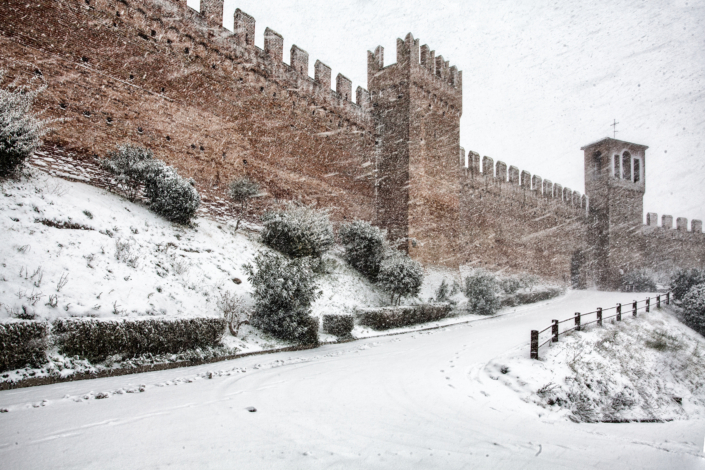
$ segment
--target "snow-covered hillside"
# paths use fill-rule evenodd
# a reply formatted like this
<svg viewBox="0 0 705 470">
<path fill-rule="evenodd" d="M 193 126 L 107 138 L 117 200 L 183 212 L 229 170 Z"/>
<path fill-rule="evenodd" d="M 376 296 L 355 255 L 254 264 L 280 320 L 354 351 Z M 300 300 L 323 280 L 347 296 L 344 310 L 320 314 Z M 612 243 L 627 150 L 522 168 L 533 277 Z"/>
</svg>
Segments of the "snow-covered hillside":
<svg viewBox="0 0 705 470">
<path fill-rule="evenodd" d="M 223 316 L 217 301 L 225 294 L 241 295 L 251 306 L 250 287 L 242 265 L 250 262 L 258 250 L 268 249 L 258 242 L 261 226 L 244 222 L 236 232 L 234 220 L 197 218 L 193 228 L 174 224 L 151 212 L 144 204 L 134 203 L 101 188 L 60 179 L 34 167 L 30 179 L 6 180 L 1 183 L 0 212 L 0 321 L 12 321 L 16 318 L 51 320 L 61 317 L 135 318 L 149 316 L 162 316 L 178 318 Z M 390 298 L 344 262 L 342 248 L 338 247 L 324 257 L 326 270 L 317 280 L 322 296 L 313 304 L 313 315 L 353 313 L 356 308 L 386 305 Z M 468 314 L 464 306 L 467 299 L 458 291 L 459 271 L 427 266 L 419 298 L 411 302 L 432 300 L 441 282 L 456 286 L 451 299 L 458 304 L 454 316 L 435 322 L 381 332 L 359 325 L 352 330 L 355 337 L 368 337 L 478 320 L 484 317 Z M 104 364 L 91 364 L 84 360 L 65 357 L 53 347 L 47 365 L 39 369 L 25 369 L 3 374 L 0 381 L 13 381 L 28 377 L 42 377 L 56 373 L 95 372 L 108 368 L 184 360 L 182 356 L 136 358 L 133 365 L 120 363 L 124 358 L 112 358 Z M 219 355 L 275 349 L 290 346 L 245 324 L 235 339 L 228 331 L 223 340 L 224 350 L 210 353 Z M 320 339 L 324 342 L 336 341 L 337 337 L 321 332 Z M 510 312 L 515 308 L 505 308 L 499 314 Z"/>
<path fill-rule="evenodd" d="M 618 422 L 637 420 L 663 420 L 702 417 L 705 410 L 705 353 L 703 337 L 686 326 L 665 310 L 653 309 L 648 313 L 642 313 L 635 319 L 628 315 L 622 322 L 606 321 L 604 327 L 590 326 L 585 331 L 575 332 L 542 349 L 542 360 L 536 361 L 528 358 L 523 348 L 518 348 L 494 359 L 486 366 L 486 372 L 490 377 L 514 391 L 525 401 L 537 404 L 549 419 L 566 419 L 585 422 L 599 421 Z"/>
<path fill-rule="evenodd" d="M 18 316 L 51 319 L 62 316 L 127 317 L 162 315 L 177 317 L 221 316 L 216 303 L 225 291 L 247 297 L 250 287 L 242 266 L 251 261 L 256 251 L 264 248 L 258 241 L 258 227 L 247 224 L 236 232 L 231 224 L 199 218 L 194 228 L 173 224 L 149 211 L 144 205 L 131 203 L 121 197 L 98 188 L 57 178 L 36 171 L 30 180 L 3 182 L 0 200 L 0 231 L 3 241 L 0 245 L 0 320 Z M 357 306 L 378 306 L 386 300 L 379 291 L 333 253 L 326 258 L 329 273 L 321 276 L 319 284 L 323 294 L 313 307 L 314 315 L 350 312 Z M 253 346 L 229 341 L 242 350 L 250 350 Z M 251 329 L 245 327 L 242 336 L 247 337 Z"/>
</svg>

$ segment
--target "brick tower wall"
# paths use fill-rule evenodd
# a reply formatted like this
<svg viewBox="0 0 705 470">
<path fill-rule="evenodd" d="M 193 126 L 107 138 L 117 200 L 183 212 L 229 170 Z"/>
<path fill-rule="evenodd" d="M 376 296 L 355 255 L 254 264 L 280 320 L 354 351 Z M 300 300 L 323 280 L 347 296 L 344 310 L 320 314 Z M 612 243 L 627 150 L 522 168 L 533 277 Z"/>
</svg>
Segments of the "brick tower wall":
<svg viewBox="0 0 705 470">
<path fill-rule="evenodd" d="M 412 257 L 422 262 L 458 267 L 460 258 L 457 247 L 459 205 L 459 124 L 462 111 L 462 92 L 461 73 L 433 53 L 429 54 L 428 46 L 419 47 L 419 41 L 410 34 L 403 40 L 397 39 L 397 63 L 385 67 L 382 47 L 368 53 L 368 85 L 371 95 L 373 113 L 378 126 L 377 157 L 379 179 L 378 183 L 377 216 L 378 223 L 389 230 L 391 238 L 399 241 Z"/>
</svg>

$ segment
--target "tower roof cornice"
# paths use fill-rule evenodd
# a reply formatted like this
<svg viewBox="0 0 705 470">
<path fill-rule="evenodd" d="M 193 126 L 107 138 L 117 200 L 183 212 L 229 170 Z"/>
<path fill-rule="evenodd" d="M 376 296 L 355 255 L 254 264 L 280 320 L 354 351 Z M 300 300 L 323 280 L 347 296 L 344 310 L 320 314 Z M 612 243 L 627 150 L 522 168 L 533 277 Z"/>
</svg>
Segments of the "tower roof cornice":
<svg viewBox="0 0 705 470">
<path fill-rule="evenodd" d="M 620 140 L 608 137 L 606 137 L 591 143 L 580 148 L 583 150 L 593 147 L 597 146 L 603 143 L 620 144 L 624 144 L 645 149 L 649 148 L 648 146 L 631 142 L 625 141 Z"/>
</svg>

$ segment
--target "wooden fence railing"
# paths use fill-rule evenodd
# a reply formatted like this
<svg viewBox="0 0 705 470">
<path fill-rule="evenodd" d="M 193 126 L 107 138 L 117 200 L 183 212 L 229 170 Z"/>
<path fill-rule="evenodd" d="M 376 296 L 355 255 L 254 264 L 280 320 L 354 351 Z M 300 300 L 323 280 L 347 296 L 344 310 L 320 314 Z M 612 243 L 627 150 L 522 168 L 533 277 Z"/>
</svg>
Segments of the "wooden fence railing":
<svg viewBox="0 0 705 470">
<path fill-rule="evenodd" d="M 599 308 L 595 311 L 584 313 L 576 312 L 574 317 L 559 321 L 557 320 L 552 320 L 552 325 L 540 331 L 536 330 L 531 330 L 530 351 L 530 357 L 533 359 L 539 359 L 539 352 L 540 348 L 554 342 L 558 342 L 559 336 L 566 334 L 572 331 L 579 331 L 589 325 L 595 323 L 602 327 L 603 321 L 616 317 L 616 321 L 622 321 L 622 315 L 631 313 L 635 318 L 639 311 L 649 312 L 652 305 L 651 298 L 647 297 L 644 301 L 635 301 L 630 304 L 621 304 L 619 303 L 615 306 L 607 309 Z M 664 300 L 666 304 L 670 304 L 670 299 L 671 293 L 669 292 L 655 297 L 655 307 L 660 309 L 662 300 Z M 560 325 L 567 322 L 573 322 L 573 326 L 561 331 Z M 583 321 L 583 317 L 588 317 L 594 315 L 595 319 L 587 322 Z M 604 316 L 608 313 L 614 309 L 614 314 Z M 547 334 L 550 330 L 550 335 L 546 338 Z"/>
</svg>

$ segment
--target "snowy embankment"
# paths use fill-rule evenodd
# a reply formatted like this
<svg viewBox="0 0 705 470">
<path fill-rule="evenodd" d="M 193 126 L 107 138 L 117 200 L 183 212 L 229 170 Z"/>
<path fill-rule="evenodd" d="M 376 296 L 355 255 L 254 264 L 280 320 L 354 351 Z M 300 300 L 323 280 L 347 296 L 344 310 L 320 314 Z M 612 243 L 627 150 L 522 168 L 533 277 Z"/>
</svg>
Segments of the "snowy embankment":
<svg viewBox="0 0 705 470">
<path fill-rule="evenodd" d="M 258 227 L 247 223 L 236 232 L 234 224 L 198 218 L 194 228 L 173 224 L 149 211 L 144 205 L 132 203 L 103 189 L 50 176 L 36 169 L 30 180 L 2 182 L 0 202 L 0 231 L 3 241 L 0 245 L 0 321 L 11 321 L 15 318 L 32 318 L 51 321 L 61 317 L 134 318 L 157 317 L 182 318 L 223 316 L 217 306 L 218 300 L 225 293 L 241 295 L 249 302 L 250 286 L 242 266 L 251 261 L 258 249 L 266 249 L 258 241 Z M 350 267 L 335 252 L 326 256 L 327 273 L 318 278 L 322 295 L 313 305 L 313 315 L 352 313 L 356 307 L 374 307 L 384 305 L 388 298 Z M 81 359 L 64 357 L 54 349 L 49 355 L 50 363 L 45 368 L 4 373 L 0 381 L 46 376 L 57 373 L 93 372 L 122 366 L 119 358 L 112 358 L 105 364 L 93 364 Z M 222 341 L 228 353 L 246 353 L 291 346 L 244 325 L 236 338 L 227 333 Z M 422 289 L 421 298 L 428 299 L 443 280 L 451 284 L 457 278 L 451 271 L 430 269 Z M 197 358 L 193 353 L 132 359 L 127 367 Z M 471 314 L 428 324 L 386 332 L 392 333 L 479 319 Z M 352 334 L 357 338 L 384 334 L 357 325 Z M 323 342 L 337 340 L 334 336 L 320 334 Z"/>
<path fill-rule="evenodd" d="M 637 319 L 626 314 L 622 322 L 606 321 L 603 327 L 593 325 L 582 331 L 573 332 L 548 348 L 542 348 L 542 359 L 537 361 L 529 359 L 523 347 L 490 361 L 486 368 L 487 374 L 518 394 L 521 399 L 541 407 L 548 417 L 567 418 L 577 422 L 611 422 L 669 420 L 703 416 L 705 401 L 705 343 L 700 335 L 684 325 L 667 311 L 653 308 L 649 313 L 640 313 Z"/>
<path fill-rule="evenodd" d="M 633 301 L 632 293 L 573 291 L 558 299 L 527 306 L 482 321 L 409 334 L 366 339 L 351 343 L 325 345 L 318 349 L 244 358 L 194 367 L 0 392 L 0 439 L 0 459 L 7 468 L 233 468 L 380 468 L 460 469 L 465 468 L 530 469 L 697 468 L 702 465 L 703 419 L 694 411 L 666 423 L 576 423 L 533 402 L 525 389 L 507 386 L 494 366 L 505 365 L 527 382 L 549 362 L 529 361 L 529 331 L 578 311 Z M 624 320 L 624 328 L 659 323 L 647 316 Z M 663 328 L 681 329 L 664 314 Z M 533 391 L 545 384 L 543 376 L 533 387 Z M 693 336 L 692 341 L 705 346 L 705 340 Z M 683 395 L 684 408 L 691 406 L 687 395 Z"/>
<path fill-rule="evenodd" d="M 227 292 L 247 298 L 250 287 L 242 266 L 252 260 L 256 251 L 264 248 L 258 241 L 258 227 L 247 224 L 235 232 L 233 224 L 198 218 L 194 228 L 173 224 L 149 211 L 144 205 L 131 203 L 123 198 L 98 188 L 57 178 L 36 171 L 30 180 L 3 182 L 0 200 L 0 232 L 4 241 L 0 246 L 0 321 L 9 321 L 13 318 L 30 318 L 50 320 L 62 317 L 132 318 L 162 316 L 178 318 L 223 316 L 217 306 L 218 298 Z M 351 312 L 356 306 L 377 306 L 383 303 L 381 294 L 333 253 L 327 257 L 328 274 L 322 275 L 319 282 L 323 294 L 313 307 L 314 314 Z M 242 353 L 289 346 L 244 325 L 237 339 L 227 334 L 224 340 L 225 345 Z"/>
</svg>

